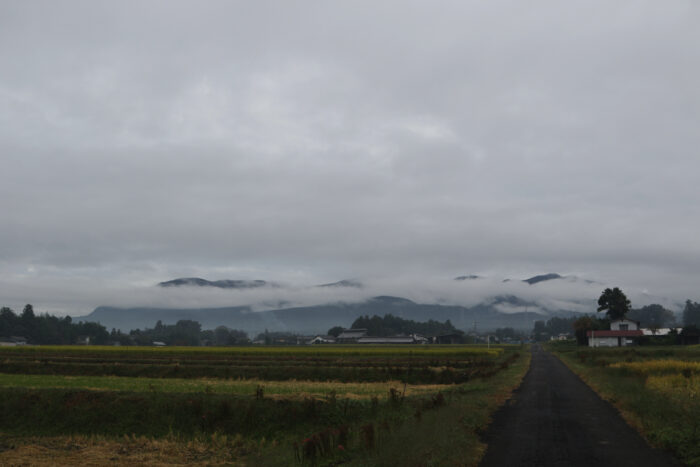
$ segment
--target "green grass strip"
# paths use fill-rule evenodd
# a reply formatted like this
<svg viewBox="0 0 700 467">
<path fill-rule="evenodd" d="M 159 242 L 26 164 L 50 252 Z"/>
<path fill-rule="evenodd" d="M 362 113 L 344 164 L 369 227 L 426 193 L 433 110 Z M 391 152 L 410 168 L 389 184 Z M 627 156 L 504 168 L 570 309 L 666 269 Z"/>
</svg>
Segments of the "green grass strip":
<svg viewBox="0 0 700 467">
<path fill-rule="evenodd" d="M 0 387 L 42 389 L 46 388 L 79 389 L 105 391 L 151 392 L 180 393 L 207 393 L 241 395 L 255 395 L 258 388 L 262 387 L 265 395 L 313 395 L 328 396 L 334 392 L 338 396 L 352 395 L 360 397 L 373 395 L 386 397 L 390 388 L 403 388 L 403 384 L 397 380 L 381 383 L 356 383 L 297 381 L 231 380 L 209 379 L 170 379 L 135 377 L 97 376 L 32 375 L 14 374 L 0 374 Z M 408 395 L 434 392 L 439 389 L 450 387 L 442 385 L 407 385 Z"/>
</svg>

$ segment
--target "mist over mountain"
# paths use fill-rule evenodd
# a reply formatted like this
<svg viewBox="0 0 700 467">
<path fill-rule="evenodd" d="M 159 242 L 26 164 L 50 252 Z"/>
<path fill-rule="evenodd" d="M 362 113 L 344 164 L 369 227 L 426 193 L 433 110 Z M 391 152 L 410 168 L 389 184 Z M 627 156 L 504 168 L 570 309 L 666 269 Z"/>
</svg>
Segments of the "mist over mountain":
<svg viewBox="0 0 700 467">
<path fill-rule="evenodd" d="M 531 330 L 534 321 L 555 316 L 570 316 L 581 313 L 596 313 L 597 300 L 606 284 L 571 274 L 561 274 L 552 272 L 503 281 L 503 276 L 484 274 L 470 274 L 450 279 L 418 276 L 394 276 L 378 278 L 347 279 L 319 284 L 299 284 L 264 280 L 226 279 L 213 281 L 201 278 L 179 278 L 131 291 L 115 294 L 106 306 L 99 306 L 85 316 L 72 316 L 76 319 L 99 322 L 107 327 L 128 331 L 132 329 L 151 327 L 159 320 L 166 324 L 173 324 L 182 319 L 197 320 L 207 330 L 221 325 L 246 331 L 252 334 L 264 331 L 283 331 L 306 334 L 324 333 L 332 326 L 349 326 L 358 316 L 390 314 L 417 321 L 437 320 L 443 322 L 448 318 L 457 329 L 487 331 L 507 327 L 523 330 Z M 646 289 L 622 286 L 635 307 L 658 303 L 677 312 L 682 308 L 683 298 L 675 300 L 649 293 Z"/>
<path fill-rule="evenodd" d="M 247 307 L 237 307 L 193 309 L 130 308 L 100 307 L 81 319 L 99 322 L 109 329 L 116 328 L 125 331 L 137 328 L 152 327 L 159 320 L 166 324 L 171 324 L 184 319 L 195 320 L 201 323 L 204 329 L 212 329 L 220 325 L 243 330 L 252 335 L 264 331 L 283 331 L 304 334 L 324 333 L 330 328 L 337 325 L 349 327 L 354 320 L 361 316 L 383 315 L 388 314 L 417 321 L 437 320 L 442 322 L 448 320 L 459 329 L 467 330 L 488 331 L 501 327 L 510 327 L 525 331 L 532 329 L 534 320 L 542 319 L 542 315 L 533 311 L 525 312 L 506 313 L 498 310 L 497 305 L 516 299 L 502 297 L 492 303 L 472 307 L 450 306 L 435 304 L 420 304 L 401 297 L 380 296 L 358 303 L 338 303 L 307 307 L 297 307 L 255 312 Z M 571 315 L 562 311 L 561 315 Z"/>
<path fill-rule="evenodd" d="M 595 312 L 596 300 L 601 290 L 593 282 L 549 272 L 522 280 L 504 282 L 499 278 L 472 274 L 457 277 L 450 281 L 423 278 L 370 280 L 347 279 L 318 285 L 294 286 L 259 280 L 210 280 L 199 278 L 181 278 L 159 283 L 157 289 L 161 290 L 159 302 L 166 298 L 177 305 L 155 306 L 134 302 L 129 306 L 101 306 L 80 319 L 97 321 L 109 328 L 128 330 L 153 326 L 159 320 L 169 325 L 183 318 L 199 321 L 205 329 L 223 325 L 253 333 L 265 330 L 304 333 L 321 333 L 333 326 L 349 326 L 358 316 L 391 314 L 404 318 L 420 321 L 449 319 L 458 328 L 464 330 L 492 330 L 502 326 L 525 330 L 531 329 L 535 320 L 555 316 L 569 316 L 575 313 Z"/>
</svg>

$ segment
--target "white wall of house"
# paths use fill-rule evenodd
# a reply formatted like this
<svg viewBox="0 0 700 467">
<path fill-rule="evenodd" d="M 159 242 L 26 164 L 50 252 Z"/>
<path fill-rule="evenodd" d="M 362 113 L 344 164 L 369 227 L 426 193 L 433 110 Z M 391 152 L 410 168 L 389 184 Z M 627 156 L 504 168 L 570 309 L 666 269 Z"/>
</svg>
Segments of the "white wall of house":
<svg viewBox="0 0 700 467">
<path fill-rule="evenodd" d="M 623 337 L 622 338 L 614 337 L 596 337 L 594 336 L 589 338 L 589 347 L 618 347 L 618 338 L 621 346 L 633 345 L 635 340 Z"/>
<path fill-rule="evenodd" d="M 611 322 L 610 326 L 610 330 L 639 330 L 638 322 L 630 320 L 624 319 L 622 320 L 616 320 Z"/>
</svg>

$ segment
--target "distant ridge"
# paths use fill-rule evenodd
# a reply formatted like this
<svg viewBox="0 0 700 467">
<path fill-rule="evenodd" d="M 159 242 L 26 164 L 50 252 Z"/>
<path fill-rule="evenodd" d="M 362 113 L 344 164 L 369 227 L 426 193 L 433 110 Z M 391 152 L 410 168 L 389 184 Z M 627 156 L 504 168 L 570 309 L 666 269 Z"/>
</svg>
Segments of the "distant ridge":
<svg viewBox="0 0 700 467">
<path fill-rule="evenodd" d="M 345 280 L 341 280 L 336 282 L 323 284 L 318 285 L 317 287 L 347 287 L 358 288 L 362 288 L 365 286 L 361 282 L 351 279 L 347 279 Z"/>
<path fill-rule="evenodd" d="M 159 320 L 166 324 L 174 324 L 179 320 L 194 320 L 199 322 L 203 329 L 213 329 L 221 325 L 234 329 L 241 329 L 253 334 L 268 330 L 308 334 L 325 332 L 333 326 L 350 326 L 357 317 L 390 314 L 406 319 L 421 321 L 435 320 L 444 321 L 448 319 L 459 329 L 473 329 L 474 322 L 478 322 L 479 330 L 494 330 L 500 327 L 510 327 L 521 330 L 531 330 L 534 321 L 548 315 L 532 311 L 502 312 L 497 308 L 500 304 L 523 307 L 525 303 L 514 297 L 498 297 L 493 304 L 482 304 L 470 307 L 417 303 L 405 298 L 392 296 L 377 296 L 358 303 L 335 303 L 323 305 L 286 308 L 255 312 L 246 306 L 218 308 L 203 308 L 175 309 L 142 307 L 124 308 L 101 306 L 88 315 L 79 318 L 83 320 L 98 322 L 110 329 L 115 328 L 126 332 L 133 329 L 151 327 Z M 563 310 L 557 314 L 569 313 Z"/>
<path fill-rule="evenodd" d="M 471 274 L 469 275 L 465 275 L 459 276 L 454 278 L 454 280 L 459 281 L 471 280 L 480 279 L 481 277 L 477 275 Z"/>
<path fill-rule="evenodd" d="M 547 274 L 539 275 L 531 277 L 522 281 L 531 285 L 542 282 L 552 280 L 558 279 L 562 279 L 564 277 L 556 273 L 549 273 Z"/>
<path fill-rule="evenodd" d="M 205 279 L 194 277 L 189 278 L 179 278 L 172 280 L 158 283 L 158 286 L 163 287 L 197 286 L 200 287 L 212 287 L 230 289 L 246 289 L 274 285 L 262 280 L 224 280 L 210 281 Z"/>
<path fill-rule="evenodd" d="M 512 279 L 513 287 L 504 287 L 502 291 L 493 290 L 475 304 L 461 305 L 437 298 L 429 299 L 428 303 L 408 299 L 400 296 L 382 295 L 360 298 L 355 291 L 369 286 L 356 279 L 346 279 L 330 283 L 306 286 L 303 290 L 313 294 L 312 289 L 324 288 L 329 292 L 320 294 L 321 300 L 328 303 L 302 305 L 303 300 L 288 300 L 275 294 L 261 301 L 257 291 L 249 303 L 219 308 L 153 308 L 145 307 L 123 308 L 104 306 L 96 308 L 91 314 L 79 318 L 99 322 L 108 327 L 127 331 L 138 328 L 151 327 L 159 320 L 167 324 L 173 324 L 179 320 L 194 320 L 200 322 L 204 329 L 213 329 L 220 325 L 253 333 L 268 330 L 301 333 L 325 332 L 334 325 L 349 326 L 357 317 L 389 314 L 418 321 L 450 319 L 458 329 L 472 329 L 477 322 L 479 330 L 491 330 L 504 327 L 525 330 L 531 329 L 533 321 L 553 316 L 564 316 L 595 309 L 595 299 L 546 300 L 548 289 L 558 283 L 577 283 L 584 285 L 594 283 L 571 275 L 563 276 L 555 272 L 522 279 Z M 262 280 L 220 280 L 212 281 L 197 277 L 184 277 L 158 283 L 156 287 L 179 288 L 184 292 L 196 290 L 271 291 L 273 287 L 279 292 L 284 292 L 286 285 Z M 545 299 L 534 297 L 527 299 L 517 296 L 525 283 L 537 290 L 537 284 L 554 280 L 540 290 Z M 483 283 L 485 277 L 469 274 L 451 278 L 446 281 L 466 281 Z M 290 287 L 292 294 L 298 290 Z"/>
</svg>

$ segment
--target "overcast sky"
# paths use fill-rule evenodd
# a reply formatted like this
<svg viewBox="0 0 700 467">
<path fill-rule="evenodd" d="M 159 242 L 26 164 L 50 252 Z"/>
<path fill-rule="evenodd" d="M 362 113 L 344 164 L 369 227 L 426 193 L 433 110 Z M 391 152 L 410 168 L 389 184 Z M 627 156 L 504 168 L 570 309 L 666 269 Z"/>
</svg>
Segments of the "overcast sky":
<svg viewBox="0 0 700 467">
<path fill-rule="evenodd" d="M 300 285 L 350 278 L 377 280 L 403 278 L 413 291 L 419 277 L 436 282 L 471 273 L 502 278 L 556 271 L 682 300 L 700 300 L 700 189 L 700 3 L 692 0 L 480 1 L 249 1 L 6 1 L 0 4 L 0 305 L 31 302 L 50 312 L 87 311 L 133 290 L 146 290 L 157 282 L 183 276 L 271 280 Z"/>
</svg>

